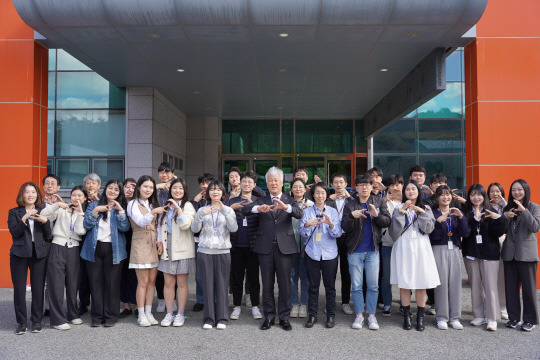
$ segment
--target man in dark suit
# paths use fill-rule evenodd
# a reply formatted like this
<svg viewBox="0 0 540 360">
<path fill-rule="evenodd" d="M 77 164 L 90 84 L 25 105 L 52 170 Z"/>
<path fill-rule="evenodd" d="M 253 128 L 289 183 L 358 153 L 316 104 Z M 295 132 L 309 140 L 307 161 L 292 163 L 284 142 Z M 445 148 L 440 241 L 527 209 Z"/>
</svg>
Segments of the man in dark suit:
<svg viewBox="0 0 540 360">
<path fill-rule="evenodd" d="M 295 199 L 282 193 L 283 181 L 283 171 L 276 167 L 271 167 L 265 175 L 267 185 L 270 195 L 259 198 L 252 204 L 245 206 L 241 211 L 246 214 L 251 212 L 258 214 L 259 224 L 253 251 L 258 254 L 262 280 L 263 290 L 264 321 L 260 328 L 267 331 L 274 324 L 276 312 L 274 293 L 274 280 L 276 275 L 279 289 L 278 304 L 279 325 L 286 331 L 292 330 L 289 319 L 291 309 L 290 286 L 291 271 L 294 253 L 298 253 L 292 225 L 292 217 L 300 219 L 303 213 L 296 203 Z"/>
</svg>

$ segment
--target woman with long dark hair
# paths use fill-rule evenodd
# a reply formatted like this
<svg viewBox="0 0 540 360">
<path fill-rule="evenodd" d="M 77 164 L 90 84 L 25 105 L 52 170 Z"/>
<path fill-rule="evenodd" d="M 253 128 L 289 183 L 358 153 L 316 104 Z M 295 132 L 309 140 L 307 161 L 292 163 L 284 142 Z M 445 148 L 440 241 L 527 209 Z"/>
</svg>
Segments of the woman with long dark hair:
<svg viewBox="0 0 540 360">
<path fill-rule="evenodd" d="M 501 255 L 504 262 L 506 300 L 509 319 L 506 326 L 510 328 L 517 328 L 520 322 L 522 309 L 520 298 L 520 287 L 522 287 L 523 319 L 520 329 L 526 331 L 532 331 L 538 322 L 538 316 L 536 296 L 536 277 L 538 261 L 537 233 L 540 229 L 540 206 L 530 201 L 530 187 L 525 180 L 519 179 L 512 183 L 507 205 L 504 210 L 504 215 L 509 221 L 507 228 L 507 236 L 504 242 Z"/>
<path fill-rule="evenodd" d="M 403 327 L 406 331 L 411 329 L 411 311 L 410 306 L 412 289 L 416 289 L 416 300 L 418 307 L 416 330 L 424 331 L 424 310 L 427 297 L 425 289 L 437 287 L 440 283 L 436 264 L 428 235 L 434 230 L 435 220 L 431 209 L 423 203 L 420 187 L 416 181 L 410 180 L 403 188 L 402 195 L 402 203 L 396 207 L 392 216 L 392 222 L 389 230 L 391 236 L 395 243 L 392 249 L 391 260 L 391 275 L 390 284 L 396 284 L 400 289 L 400 297 L 404 312 L 404 322 Z"/>
<path fill-rule="evenodd" d="M 127 257 L 125 233 L 129 230 L 130 225 L 125 212 L 125 200 L 122 181 L 117 180 L 110 180 L 106 184 L 100 199 L 91 203 L 86 210 L 84 218 L 84 227 L 88 230 L 81 251 L 81 257 L 86 261 L 89 279 L 92 302 L 91 313 L 92 327 L 99 327 L 102 323 L 106 327 L 111 327 L 115 325 L 119 315 L 121 263 Z"/>
<path fill-rule="evenodd" d="M 82 243 L 82 238 L 86 233 L 83 223 L 84 219 L 84 212 L 87 207 L 87 192 L 83 185 L 77 185 L 71 191 L 69 204 L 59 201 L 45 208 L 41 214 L 55 223 L 52 231 L 53 239 L 48 255 L 47 278 L 50 308 L 50 325 L 59 330 L 70 330 L 69 321 L 74 325 L 81 325 L 82 321 L 79 316 L 77 305 L 77 296 L 80 262 L 80 247 Z M 63 308 L 64 290 L 66 295 L 67 315 Z"/>
</svg>

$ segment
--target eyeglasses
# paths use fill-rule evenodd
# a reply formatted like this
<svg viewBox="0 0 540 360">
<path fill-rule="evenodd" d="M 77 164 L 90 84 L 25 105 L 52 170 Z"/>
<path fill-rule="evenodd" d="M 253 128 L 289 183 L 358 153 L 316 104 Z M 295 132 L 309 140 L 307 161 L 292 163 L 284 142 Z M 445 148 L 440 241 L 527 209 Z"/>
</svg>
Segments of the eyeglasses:
<svg viewBox="0 0 540 360">
<path fill-rule="evenodd" d="M 356 184 L 356 187 L 367 188 L 371 186 L 371 184 L 367 183 L 362 183 L 360 184 Z"/>
</svg>

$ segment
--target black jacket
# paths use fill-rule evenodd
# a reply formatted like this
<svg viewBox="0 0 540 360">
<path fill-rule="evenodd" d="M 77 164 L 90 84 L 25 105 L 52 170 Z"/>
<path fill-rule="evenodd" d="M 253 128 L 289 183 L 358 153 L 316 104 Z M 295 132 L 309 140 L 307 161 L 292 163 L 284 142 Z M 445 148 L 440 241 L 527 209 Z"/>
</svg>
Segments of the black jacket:
<svg viewBox="0 0 540 360">
<path fill-rule="evenodd" d="M 239 228 L 242 226 L 244 218 L 247 218 L 249 245 L 250 249 L 253 250 L 257 233 L 259 223 L 257 214 L 253 213 L 243 214 L 240 209 L 236 210 L 235 211 L 237 222 Z M 238 196 L 230 199 L 226 204 L 228 206 L 242 201 L 242 197 Z M 233 232 L 235 233 L 230 233 L 230 242 L 234 248 L 237 237 L 237 232 Z M 251 201 L 254 202 L 259 198 L 252 195 L 251 197 Z"/>
<path fill-rule="evenodd" d="M 13 239 L 13 244 L 10 250 L 10 255 L 14 255 L 18 257 L 32 257 L 32 234 L 28 222 L 24 223 L 22 222 L 22 218 L 26 213 L 25 207 L 20 206 L 9 210 L 8 221 L 8 227 Z M 46 240 L 52 239 L 52 231 L 50 223 L 48 219 L 46 223 L 42 223 L 38 221 L 34 221 L 34 243 L 37 259 L 47 257 L 50 244 Z M 36 207 L 39 213 L 45 208 L 45 204 Z"/>
<path fill-rule="evenodd" d="M 462 239 L 462 255 L 487 260 L 500 260 L 500 247 L 499 238 L 505 233 L 506 221 L 504 216 L 494 220 L 492 219 L 482 219 L 479 223 L 474 217 L 470 211 L 466 215 L 471 230 L 469 236 Z M 479 228 L 479 233 L 482 237 L 482 243 L 478 244 L 476 240 L 478 226 Z"/>
</svg>

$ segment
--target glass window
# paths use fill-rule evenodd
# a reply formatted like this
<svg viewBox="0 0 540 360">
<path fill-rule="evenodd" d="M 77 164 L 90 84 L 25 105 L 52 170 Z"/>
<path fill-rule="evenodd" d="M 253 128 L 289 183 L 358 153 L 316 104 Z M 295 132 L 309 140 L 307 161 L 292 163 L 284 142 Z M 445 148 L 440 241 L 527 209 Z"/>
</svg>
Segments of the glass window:
<svg viewBox="0 0 540 360">
<path fill-rule="evenodd" d="M 222 125 L 222 143 L 223 153 L 235 153 L 239 154 L 246 153 L 279 153 L 280 139 L 280 131 L 279 120 L 223 120 Z"/>
<path fill-rule="evenodd" d="M 56 49 L 49 49 L 49 56 L 48 69 L 51 71 L 55 71 L 56 69 Z"/>
<path fill-rule="evenodd" d="M 293 120 L 282 120 L 282 153 L 293 153 Z"/>
<path fill-rule="evenodd" d="M 58 49 L 57 56 L 58 62 L 57 66 L 58 66 L 57 70 L 91 70 L 91 69 L 72 56 L 62 49 Z"/>
<path fill-rule="evenodd" d="M 416 153 L 416 144 L 415 120 L 409 120 L 401 119 L 388 127 L 374 136 L 374 153 Z"/>
<path fill-rule="evenodd" d="M 47 174 L 51 174 L 55 173 L 53 171 L 53 159 L 49 158 L 47 160 Z"/>
<path fill-rule="evenodd" d="M 462 120 L 418 120 L 419 136 L 419 153 L 458 153 L 462 152 L 462 147 L 463 141 L 461 128 L 462 124 Z"/>
<path fill-rule="evenodd" d="M 409 177 L 409 172 L 410 168 L 416 164 L 416 156 L 385 156 L 375 155 L 374 158 L 374 165 L 382 169 L 385 175 L 388 176 L 399 173 L 407 180 Z M 422 162 L 419 164 L 423 164 Z"/>
<path fill-rule="evenodd" d="M 358 119 L 356 120 L 355 121 L 355 130 L 356 146 L 355 144 L 356 153 L 367 153 L 367 141 L 364 134 L 364 121 L 359 119 Z"/>
<path fill-rule="evenodd" d="M 418 117 L 423 118 L 454 118 L 462 116 L 462 82 L 449 82 L 445 91 L 438 95 L 421 106 L 418 110 Z"/>
<path fill-rule="evenodd" d="M 108 108 L 110 100 L 109 82 L 95 72 L 58 72 L 57 77 L 57 108 Z"/>
<path fill-rule="evenodd" d="M 229 191 L 231 190 L 229 186 L 228 180 L 228 176 L 229 172 L 232 167 L 237 167 L 240 171 L 244 172 L 248 170 L 249 170 L 249 159 L 227 159 L 222 163 L 224 164 L 223 169 L 223 183 L 228 192 Z"/>
<path fill-rule="evenodd" d="M 54 108 L 55 106 L 56 86 L 56 72 L 49 72 L 48 83 L 48 107 L 50 108 Z"/>
<path fill-rule="evenodd" d="M 283 170 L 284 174 L 291 174 L 295 167 L 294 164 L 294 158 L 292 157 L 284 157 L 280 160 L 282 161 L 281 169 Z"/>
<path fill-rule="evenodd" d="M 448 185 L 453 189 L 464 190 L 464 159 L 463 155 L 428 155 L 419 157 L 419 163 L 423 165 L 426 169 L 428 177 L 436 173 L 442 173 L 446 175 L 448 179 Z"/>
<path fill-rule="evenodd" d="M 109 83 L 109 102 L 108 106 L 109 108 L 120 109 L 125 109 L 126 105 L 126 89 L 124 88 L 119 88 L 115 87 L 112 83 Z"/>
<path fill-rule="evenodd" d="M 459 51 L 455 51 L 446 58 L 446 81 L 462 81 L 462 60 L 463 52 Z"/>
<path fill-rule="evenodd" d="M 306 168 L 308 175 L 308 179 L 307 183 L 311 184 L 315 182 L 314 177 L 316 175 L 322 180 L 320 181 L 326 182 L 325 159 L 326 158 L 322 157 L 300 156 L 298 159 L 298 166 Z"/>
<path fill-rule="evenodd" d="M 368 168 L 368 161 L 367 157 L 363 157 L 357 156 L 355 159 L 355 176 L 357 176 L 366 172 L 367 172 Z M 355 186 L 355 178 L 351 178 L 349 184 L 351 188 Z"/>
<path fill-rule="evenodd" d="M 102 188 L 110 180 L 116 179 L 122 181 L 123 181 L 124 177 L 124 161 L 121 159 L 92 159 L 92 172 L 99 174 L 102 184 Z"/>
<path fill-rule="evenodd" d="M 57 156 L 123 156 L 125 152 L 125 111 L 121 110 L 57 110 L 56 146 Z"/>
<path fill-rule="evenodd" d="M 83 179 L 89 172 L 89 159 L 56 159 L 56 173 L 62 180 L 62 187 L 70 188 L 77 185 L 82 184 Z"/>
<path fill-rule="evenodd" d="M 353 151 L 352 138 L 353 125 L 352 120 L 296 120 L 296 153 L 348 153 Z"/>
<path fill-rule="evenodd" d="M 414 110 L 404 117 L 407 118 L 415 118 L 416 116 L 417 109 Z"/>
<path fill-rule="evenodd" d="M 55 114 L 54 110 L 48 110 L 48 116 L 47 137 L 47 156 L 54 156 L 54 148 L 55 134 L 54 130 L 55 122 Z"/>
</svg>

